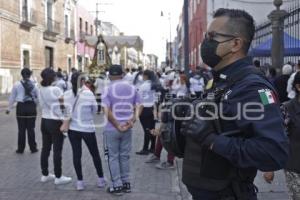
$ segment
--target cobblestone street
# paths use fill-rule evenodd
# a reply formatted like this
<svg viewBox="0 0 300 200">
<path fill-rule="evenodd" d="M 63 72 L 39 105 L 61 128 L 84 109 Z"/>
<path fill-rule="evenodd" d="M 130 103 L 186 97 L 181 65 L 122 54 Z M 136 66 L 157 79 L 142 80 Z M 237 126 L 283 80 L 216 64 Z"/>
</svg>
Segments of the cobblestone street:
<svg viewBox="0 0 300 200">
<path fill-rule="evenodd" d="M 72 161 L 72 154 L 68 137 L 65 141 L 63 157 L 63 171 L 64 175 L 70 176 L 74 179 L 72 184 L 56 187 L 52 182 L 43 184 L 39 181 L 41 177 L 39 160 L 40 158 L 40 152 L 36 154 L 31 154 L 27 146 L 24 156 L 15 154 L 17 138 L 17 126 L 14 112 L 8 116 L 4 114 L 4 107 L 0 108 L 0 131 L 1 135 L 0 146 L 0 175 L 1 179 L 0 184 L 0 200 L 65 200 L 69 199 L 74 200 L 108 200 L 112 199 L 129 200 L 187 200 L 192 198 L 187 192 L 184 185 L 180 182 L 182 161 L 177 159 L 177 170 L 165 171 L 158 170 L 152 165 L 144 164 L 145 156 L 136 156 L 135 152 L 140 150 L 143 138 L 140 124 L 137 124 L 134 129 L 134 137 L 132 155 L 131 159 L 133 192 L 118 198 L 107 194 L 104 189 L 98 189 L 96 186 L 96 173 L 90 156 L 87 151 L 87 148 L 83 144 L 83 156 L 82 160 L 84 177 L 87 187 L 85 191 L 77 192 L 74 186 L 76 179 Z M 258 175 L 256 182 L 260 192 L 259 194 L 260 200 L 288 200 L 288 195 L 283 172 L 278 172 L 272 185 L 266 184 L 262 179 L 262 174 Z M 98 128 L 97 135 L 98 142 L 105 173 L 107 177 L 107 166 L 103 156 L 102 141 L 102 131 Z M 40 118 L 36 124 L 36 134 L 39 148 L 41 148 Z M 50 156 L 50 170 L 52 170 L 52 159 Z M 97 118 L 101 120 L 102 116 Z M 162 158 L 166 158 L 163 154 Z M 5 106 L 5 99 L 3 103 Z"/>
<path fill-rule="evenodd" d="M 106 193 L 104 189 L 98 189 L 96 186 L 96 173 L 90 155 L 87 154 L 87 149 L 83 144 L 83 160 L 82 158 L 84 176 L 87 186 L 86 190 L 82 192 L 75 191 L 74 184 L 76 180 L 75 172 L 73 167 L 71 150 L 68 138 L 65 141 L 63 157 L 63 171 L 64 175 L 73 177 L 73 183 L 68 185 L 55 187 L 53 183 L 49 183 L 43 184 L 39 182 L 41 174 L 39 160 L 40 156 L 40 152 L 36 154 L 31 154 L 28 148 L 25 151 L 24 155 L 18 155 L 14 153 L 15 151 L 17 139 L 17 127 L 14 113 L 7 117 L 2 110 L 0 116 L 0 131 L 1 135 L 0 146 L 0 175 L 1 179 L 0 184 L 0 200 L 65 200 L 69 199 L 74 200 L 108 200 L 116 198 Z M 138 124 L 134 129 L 135 134 L 134 139 L 131 163 L 132 169 L 132 178 L 133 190 L 132 194 L 122 196 L 117 199 L 126 200 L 175 200 L 180 199 L 177 171 L 162 171 L 155 169 L 153 165 L 144 164 L 145 157 L 141 156 L 136 156 L 135 152 L 139 150 L 141 143 L 142 145 L 141 128 Z M 107 172 L 107 168 L 103 155 L 101 130 L 97 130 L 97 134 L 105 172 Z M 38 120 L 36 124 L 36 132 L 39 149 L 41 148 L 41 134 L 39 130 L 40 121 Z M 52 172 L 52 159 L 50 156 L 50 169 Z"/>
</svg>

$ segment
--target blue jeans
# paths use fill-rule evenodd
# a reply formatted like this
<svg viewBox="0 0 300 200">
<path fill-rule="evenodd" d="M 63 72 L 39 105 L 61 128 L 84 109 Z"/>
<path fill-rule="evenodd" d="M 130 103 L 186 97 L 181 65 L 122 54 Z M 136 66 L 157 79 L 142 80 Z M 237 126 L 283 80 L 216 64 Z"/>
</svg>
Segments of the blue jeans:
<svg viewBox="0 0 300 200">
<path fill-rule="evenodd" d="M 130 181 L 130 155 L 132 144 L 132 130 L 128 130 L 128 131 L 122 133 L 118 131 L 111 131 L 105 130 L 104 133 L 104 148 L 106 160 L 108 161 L 109 172 L 110 174 L 113 187 L 118 187 L 123 186 L 124 183 L 129 183 Z"/>
</svg>

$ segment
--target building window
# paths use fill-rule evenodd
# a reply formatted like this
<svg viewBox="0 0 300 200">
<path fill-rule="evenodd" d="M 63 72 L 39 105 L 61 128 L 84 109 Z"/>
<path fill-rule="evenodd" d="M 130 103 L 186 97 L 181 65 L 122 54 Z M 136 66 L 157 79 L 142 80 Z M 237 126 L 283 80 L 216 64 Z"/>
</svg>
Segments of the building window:
<svg viewBox="0 0 300 200">
<path fill-rule="evenodd" d="M 85 57 L 85 68 L 87 68 L 89 64 L 89 58 L 87 57 Z"/>
<path fill-rule="evenodd" d="M 68 15 L 67 15 L 65 15 L 65 36 L 68 37 L 69 37 L 70 33 L 69 17 Z"/>
<path fill-rule="evenodd" d="M 78 65 L 78 69 L 81 70 L 82 70 L 82 63 L 83 65 L 82 60 L 82 58 L 79 54 L 77 57 Z"/>
<path fill-rule="evenodd" d="M 48 68 L 54 68 L 54 59 L 53 61 L 54 57 L 54 53 L 53 48 L 49 47 L 45 47 L 45 67 Z"/>
<path fill-rule="evenodd" d="M 90 25 L 91 36 L 92 35 L 94 35 L 93 25 Z"/>
<path fill-rule="evenodd" d="M 85 25 L 85 33 L 88 33 L 88 22 L 86 20 Z"/>
<path fill-rule="evenodd" d="M 52 16 L 53 12 L 53 2 L 50 0 L 48 0 L 47 3 L 47 26 L 48 30 L 52 30 L 53 26 L 53 14 Z"/>
<path fill-rule="evenodd" d="M 83 22 L 82 18 L 79 18 L 79 27 L 81 33 L 83 29 Z"/>
<path fill-rule="evenodd" d="M 191 0 L 189 3 L 189 13 L 188 11 L 189 18 L 189 22 L 191 22 L 193 14 L 192 15 L 193 5 Z"/>
<path fill-rule="evenodd" d="M 72 68 L 72 58 L 70 57 L 68 57 L 68 71 L 70 72 Z"/>
<path fill-rule="evenodd" d="M 22 0 L 22 20 L 25 21 L 29 21 L 29 9 L 28 0 Z"/>
<path fill-rule="evenodd" d="M 30 68 L 30 51 L 28 50 L 23 50 L 22 54 L 23 56 L 22 67 L 25 68 Z"/>
</svg>

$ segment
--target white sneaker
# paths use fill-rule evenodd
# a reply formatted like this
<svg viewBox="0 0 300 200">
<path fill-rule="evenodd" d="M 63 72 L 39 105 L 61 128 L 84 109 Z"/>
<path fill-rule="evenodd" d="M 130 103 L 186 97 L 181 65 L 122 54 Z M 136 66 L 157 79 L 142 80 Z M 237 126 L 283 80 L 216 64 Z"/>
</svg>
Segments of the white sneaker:
<svg viewBox="0 0 300 200">
<path fill-rule="evenodd" d="M 61 178 L 55 178 L 54 184 L 57 185 L 67 184 L 71 182 L 72 180 L 72 178 L 63 176 L 59 177 Z"/>
<path fill-rule="evenodd" d="M 106 186 L 106 182 L 104 178 L 102 177 L 103 178 L 98 178 L 97 182 L 97 186 L 100 188 L 104 188 Z"/>
<path fill-rule="evenodd" d="M 84 190 L 84 182 L 82 181 L 77 181 L 76 186 L 77 191 L 81 191 Z"/>
<path fill-rule="evenodd" d="M 48 176 L 42 176 L 41 178 L 41 182 L 44 183 L 49 181 L 53 181 L 55 179 L 55 175 L 50 173 L 49 172 Z"/>
<path fill-rule="evenodd" d="M 170 169 L 175 169 L 175 165 L 168 162 L 162 162 L 158 164 L 157 163 L 156 168 L 159 169 L 165 170 Z"/>
<path fill-rule="evenodd" d="M 160 162 L 160 158 L 153 154 L 149 155 L 145 162 L 146 163 L 156 163 Z"/>
</svg>

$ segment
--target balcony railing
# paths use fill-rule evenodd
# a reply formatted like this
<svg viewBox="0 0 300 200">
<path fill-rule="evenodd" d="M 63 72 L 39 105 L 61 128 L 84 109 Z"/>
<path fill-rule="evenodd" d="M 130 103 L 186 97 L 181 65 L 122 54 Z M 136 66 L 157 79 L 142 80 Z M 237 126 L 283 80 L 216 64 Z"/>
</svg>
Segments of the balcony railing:
<svg viewBox="0 0 300 200">
<path fill-rule="evenodd" d="M 37 16 L 38 12 L 35 10 L 31 8 L 30 9 L 26 6 L 23 6 L 22 11 L 22 15 L 21 24 L 22 26 L 30 28 L 37 25 L 38 19 L 37 21 Z"/>
<path fill-rule="evenodd" d="M 86 41 L 86 37 L 92 36 L 92 34 L 90 33 L 85 32 L 81 31 L 79 33 L 79 41 L 81 42 L 85 42 Z"/>
<path fill-rule="evenodd" d="M 61 31 L 60 23 L 50 18 L 47 18 L 46 31 L 55 35 L 58 35 Z"/>
<path fill-rule="evenodd" d="M 61 28 L 60 23 L 50 18 L 47 18 L 47 21 L 45 27 L 46 30 L 44 32 L 44 39 L 47 40 L 55 42 L 57 41 L 57 37 L 55 37 L 61 33 Z"/>
<path fill-rule="evenodd" d="M 65 41 L 68 43 L 73 40 L 74 42 L 75 40 L 75 33 L 74 29 L 71 29 L 70 32 L 66 29 L 65 30 Z"/>
</svg>

